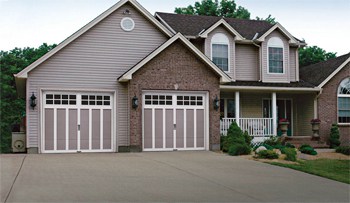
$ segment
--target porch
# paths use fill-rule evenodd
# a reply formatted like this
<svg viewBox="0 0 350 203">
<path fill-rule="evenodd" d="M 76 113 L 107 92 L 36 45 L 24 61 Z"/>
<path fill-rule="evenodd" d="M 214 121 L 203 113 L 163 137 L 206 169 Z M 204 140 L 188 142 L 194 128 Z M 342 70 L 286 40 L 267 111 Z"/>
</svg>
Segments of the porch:
<svg viewBox="0 0 350 203">
<path fill-rule="evenodd" d="M 314 107 L 315 94 L 308 92 L 277 92 L 268 91 L 264 92 L 250 91 L 226 91 L 221 91 L 220 100 L 220 132 L 222 135 L 226 135 L 228 129 L 233 122 L 236 122 L 243 132 L 246 132 L 253 137 L 253 143 L 259 143 L 272 136 L 277 136 L 282 134 L 278 128 L 278 121 L 281 119 L 287 119 L 290 123 L 288 131 L 288 136 L 292 137 L 299 136 L 312 136 L 312 129 L 310 124 L 310 120 L 317 117 L 317 113 Z"/>
</svg>

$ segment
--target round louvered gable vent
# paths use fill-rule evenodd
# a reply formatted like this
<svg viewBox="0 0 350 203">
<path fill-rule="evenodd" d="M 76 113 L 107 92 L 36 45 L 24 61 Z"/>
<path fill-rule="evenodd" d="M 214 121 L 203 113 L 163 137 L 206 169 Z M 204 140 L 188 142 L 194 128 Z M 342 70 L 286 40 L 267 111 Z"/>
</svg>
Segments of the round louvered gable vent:
<svg viewBox="0 0 350 203">
<path fill-rule="evenodd" d="M 128 17 L 126 17 L 122 19 L 121 22 L 121 28 L 125 31 L 131 31 L 133 30 L 135 26 L 135 22 L 133 21 L 134 20 Z"/>
</svg>

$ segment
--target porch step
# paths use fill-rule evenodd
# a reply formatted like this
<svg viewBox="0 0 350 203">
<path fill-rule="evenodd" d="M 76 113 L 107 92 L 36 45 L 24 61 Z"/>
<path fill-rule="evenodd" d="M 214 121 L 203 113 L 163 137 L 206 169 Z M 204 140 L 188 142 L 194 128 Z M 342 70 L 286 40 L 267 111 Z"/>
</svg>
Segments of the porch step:
<svg viewBox="0 0 350 203">
<path fill-rule="evenodd" d="M 312 140 L 312 136 L 297 136 L 293 137 L 286 137 L 284 141 L 292 144 L 296 147 L 299 148 L 301 145 L 306 144 L 307 144 L 313 147 L 314 148 L 329 148 L 329 145 L 328 145 L 324 142 L 321 140 Z"/>
</svg>

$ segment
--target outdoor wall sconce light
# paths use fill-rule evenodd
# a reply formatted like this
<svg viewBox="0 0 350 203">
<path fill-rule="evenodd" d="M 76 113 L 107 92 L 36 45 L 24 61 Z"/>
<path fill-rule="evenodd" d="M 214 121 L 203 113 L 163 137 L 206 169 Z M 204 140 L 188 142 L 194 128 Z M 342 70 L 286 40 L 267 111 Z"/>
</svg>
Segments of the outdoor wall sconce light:
<svg viewBox="0 0 350 203">
<path fill-rule="evenodd" d="M 138 106 L 138 99 L 135 95 L 132 99 L 132 108 L 136 109 Z"/>
<path fill-rule="evenodd" d="M 30 98 L 30 105 L 34 111 L 35 106 L 37 105 L 36 102 L 36 96 L 34 94 L 34 92 L 33 92 Z"/>
<path fill-rule="evenodd" d="M 216 98 L 214 100 L 214 109 L 217 110 L 219 109 L 219 105 L 220 105 L 218 97 L 216 95 Z"/>
<path fill-rule="evenodd" d="M 125 11 L 123 11 L 123 14 L 126 15 L 130 15 L 131 14 L 129 9 L 125 9 Z"/>
</svg>

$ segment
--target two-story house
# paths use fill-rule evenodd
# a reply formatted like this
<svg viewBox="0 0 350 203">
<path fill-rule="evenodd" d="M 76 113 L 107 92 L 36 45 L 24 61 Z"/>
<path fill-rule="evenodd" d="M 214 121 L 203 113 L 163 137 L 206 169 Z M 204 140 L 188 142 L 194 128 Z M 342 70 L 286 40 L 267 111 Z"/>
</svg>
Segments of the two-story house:
<svg viewBox="0 0 350 203">
<path fill-rule="evenodd" d="M 30 153 L 99 152 L 138 151 L 198 150 L 218 150 L 220 145 L 220 135 L 225 134 L 230 123 L 235 121 L 258 142 L 267 137 L 278 135 L 278 119 L 285 118 L 290 121 L 288 136 L 310 135 L 312 131 L 309 121 L 316 116 L 316 98 L 321 89 L 299 79 L 298 48 L 306 44 L 293 36 L 280 24 L 270 24 L 264 21 L 232 19 L 228 18 L 157 13 L 153 16 L 135 0 L 122 0 L 72 35 L 51 51 L 16 75 L 17 90 L 27 99 L 27 148 Z"/>
</svg>

